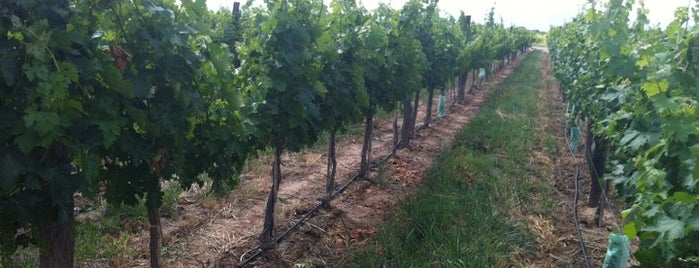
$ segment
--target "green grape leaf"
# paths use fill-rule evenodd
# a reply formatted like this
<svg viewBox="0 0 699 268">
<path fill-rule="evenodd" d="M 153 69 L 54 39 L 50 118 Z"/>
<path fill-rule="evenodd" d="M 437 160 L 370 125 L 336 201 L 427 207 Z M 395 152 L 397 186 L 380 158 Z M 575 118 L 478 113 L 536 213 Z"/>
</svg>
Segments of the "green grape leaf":
<svg viewBox="0 0 699 268">
<path fill-rule="evenodd" d="M 66 98 L 68 94 L 68 88 L 70 81 L 62 73 L 58 72 L 53 72 L 50 76 L 50 84 L 51 84 L 50 88 L 51 90 L 49 94 L 52 98 L 62 100 Z"/>
<path fill-rule="evenodd" d="M 85 114 L 87 114 L 84 110 L 82 103 L 81 104 L 78 100 L 72 99 L 70 99 L 66 101 L 66 107 L 68 107 L 80 112 L 80 113 Z"/>
<path fill-rule="evenodd" d="M 3 51 L 2 55 L 0 55 L 0 64 L 4 67 L 0 69 L 0 76 L 6 83 L 6 85 L 11 87 L 15 85 L 17 78 L 18 73 L 19 75 L 21 65 L 17 63 L 18 61 L 16 52 Z"/>
<path fill-rule="evenodd" d="M 0 158 L 0 169 L 2 172 L 0 175 L 0 193 L 11 190 L 16 184 L 20 174 L 22 173 L 24 169 L 23 164 L 18 161 L 12 154 L 8 153 L 4 153 Z"/>
<path fill-rule="evenodd" d="M 697 200 L 686 192 L 682 191 L 678 191 L 680 192 L 675 192 L 668 200 L 668 201 L 673 202 L 679 202 L 689 204 L 695 203 Z"/>
<path fill-rule="evenodd" d="M 639 68 L 643 68 L 649 64 L 649 57 L 642 57 L 641 59 L 636 62 L 636 64 Z"/>
<path fill-rule="evenodd" d="M 48 78 L 50 72 L 47 66 L 42 64 L 33 65 L 27 64 L 26 63 L 23 67 L 26 77 L 31 81 L 35 81 L 36 79 L 45 80 Z"/>
<path fill-rule="evenodd" d="M 659 213 L 660 212 L 659 205 L 657 204 L 652 204 L 649 209 L 646 210 L 643 214 L 644 217 L 648 217 L 649 218 L 653 217 Z"/>
<path fill-rule="evenodd" d="M 103 138 L 103 146 L 108 147 L 114 143 L 120 134 L 120 124 L 116 121 L 103 121 L 97 123 L 98 127 L 102 132 Z"/>
<path fill-rule="evenodd" d="M 104 82 L 105 86 L 109 87 L 125 97 L 130 98 L 135 96 L 134 90 L 132 86 L 124 81 L 119 71 L 114 65 L 109 65 L 104 67 L 104 71 L 100 73 L 100 77 Z"/>
<path fill-rule="evenodd" d="M 21 151 L 26 154 L 28 154 L 39 142 L 38 138 L 30 133 L 31 132 L 25 132 L 25 133 L 15 138 L 15 142 L 20 150 Z"/>
<path fill-rule="evenodd" d="M 690 147 L 690 151 L 695 163 L 693 171 L 694 178 L 699 178 L 699 144 L 696 144 Z"/>
<path fill-rule="evenodd" d="M 669 87 L 669 83 L 666 79 L 660 80 L 662 81 L 652 80 L 646 82 L 641 86 L 643 90 L 644 90 L 648 97 L 652 97 L 658 94 L 663 93 L 667 91 Z"/>
<path fill-rule="evenodd" d="M 697 177 L 693 175 L 695 168 L 692 173 L 687 172 L 683 177 L 682 175 L 682 186 L 683 186 L 689 189 L 692 189 L 696 186 L 697 182 Z"/>
<path fill-rule="evenodd" d="M 45 44 L 39 42 L 39 41 L 35 41 L 37 42 L 25 43 L 27 53 L 37 59 L 43 59 L 47 52 L 45 49 Z M 43 35 L 39 37 L 39 39 L 43 38 L 47 38 Z"/>
<path fill-rule="evenodd" d="M 33 128 L 42 137 L 54 132 L 56 128 L 60 125 L 60 118 L 58 114 L 53 112 L 49 112 L 29 111 L 23 118 L 25 123 L 25 127 L 29 128 Z"/>
<path fill-rule="evenodd" d="M 689 141 L 689 137 L 693 134 L 695 129 L 691 124 L 687 124 L 685 119 L 680 117 L 674 116 L 667 116 L 663 123 L 665 132 L 664 135 L 674 141 L 678 141 L 682 143 L 686 143 Z"/>
<path fill-rule="evenodd" d="M 132 118 L 137 125 L 142 128 L 146 127 L 147 123 L 148 123 L 148 119 L 147 115 L 145 111 L 136 109 L 132 107 L 126 107 L 125 110 L 128 116 Z"/>
<path fill-rule="evenodd" d="M 636 223 L 632 221 L 633 222 L 628 222 L 624 225 L 623 230 L 624 235 L 625 235 L 630 238 L 636 237 L 637 234 Z"/>
<path fill-rule="evenodd" d="M 692 228 L 695 231 L 699 230 L 699 214 L 697 214 L 697 211 L 694 211 L 693 216 L 688 219 L 686 223 L 688 227 Z"/>
<path fill-rule="evenodd" d="M 18 41 L 23 42 L 24 40 L 24 35 L 20 32 L 16 32 L 8 31 L 7 34 L 8 39 L 14 39 Z M 14 18 L 20 19 L 14 15 L 12 15 L 12 19 L 16 19 Z"/>
<path fill-rule="evenodd" d="M 77 69 L 71 64 L 67 62 L 61 62 L 59 65 L 61 73 L 72 82 L 78 82 L 79 77 Z"/>
<path fill-rule="evenodd" d="M 625 133 L 625 135 L 621 138 L 620 143 L 623 145 L 628 144 L 631 140 L 635 139 L 640 133 L 639 131 L 635 130 L 630 130 Z"/>
<path fill-rule="evenodd" d="M 654 106 L 655 106 L 659 113 L 663 114 L 666 113 L 674 113 L 680 109 L 680 105 L 676 102 L 669 98 L 665 95 L 664 94 L 654 95 L 653 100 Z"/>
<path fill-rule="evenodd" d="M 280 79 L 276 79 L 272 81 L 273 85 L 273 88 L 280 92 L 282 92 L 286 91 L 287 87 L 287 85 L 286 81 Z"/>
<path fill-rule="evenodd" d="M 669 217 L 665 214 L 660 214 L 655 218 L 655 222 L 643 228 L 643 231 L 657 232 L 661 234 L 668 242 L 672 242 L 673 240 L 678 239 L 684 237 L 685 233 L 685 224 L 683 221 Z"/>
</svg>

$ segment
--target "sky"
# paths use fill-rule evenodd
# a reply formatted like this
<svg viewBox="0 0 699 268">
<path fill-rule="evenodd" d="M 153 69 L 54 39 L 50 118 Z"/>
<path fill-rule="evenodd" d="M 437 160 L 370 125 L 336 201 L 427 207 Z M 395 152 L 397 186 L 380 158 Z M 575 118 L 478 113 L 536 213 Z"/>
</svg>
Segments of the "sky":
<svg viewBox="0 0 699 268">
<path fill-rule="evenodd" d="M 483 23 L 491 7 L 495 7 L 496 20 L 502 19 L 506 26 L 522 26 L 534 30 L 548 31 L 551 26 L 558 26 L 572 20 L 574 16 L 580 12 L 587 0 L 459 0 L 440 0 L 438 4 L 441 11 L 457 18 L 462 10 L 467 15 L 471 15 L 474 22 Z M 672 20 L 675 9 L 680 6 L 687 6 L 694 3 L 694 0 L 645 0 L 645 7 L 650 10 L 649 17 L 652 24 L 666 25 Z M 388 3 L 395 8 L 401 8 L 407 0 L 357 0 L 368 9 L 375 9 L 379 3 Z M 223 6 L 231 8 L 234 0 L 207 0 L 208 9 L 217 10 Z M 246 0 L 235 0 L 243 2 Z M 254 0 L 261 3 L 261 0 Z"/>
</svg>

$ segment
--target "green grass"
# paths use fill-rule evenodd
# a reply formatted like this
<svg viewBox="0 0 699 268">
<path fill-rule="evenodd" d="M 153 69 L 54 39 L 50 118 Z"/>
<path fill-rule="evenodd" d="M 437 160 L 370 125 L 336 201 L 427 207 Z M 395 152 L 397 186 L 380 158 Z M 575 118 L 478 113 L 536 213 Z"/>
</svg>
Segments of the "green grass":
<svg viewBox="0 0 699 268">
<path fill-rule="evenodd" d="M 350 267 L 500 267 L 507 266 L 518 252 L 529 250 L 531 237 L 526 228 L 513 214 L 526 209 L 527 197 L 534 187 L 528 178 L 537 172 L 536 167 L 527 167 L 533 147 L 540 142 L 535 129 L 537 112 L 538 91 L 541 86 L 540 72 L 541 52 L 533 52 L 511 76 L 498 86 L 493 94 L 483 105 L 480 112 L 457 136 L 456 145 L 440 154 L 428 172 L 420 192 L 403 206 L 394 218 L 380 228 L 379 235 L 374 243 L 352 254 L 350 263 L 342 265 Z"/>
</svg>

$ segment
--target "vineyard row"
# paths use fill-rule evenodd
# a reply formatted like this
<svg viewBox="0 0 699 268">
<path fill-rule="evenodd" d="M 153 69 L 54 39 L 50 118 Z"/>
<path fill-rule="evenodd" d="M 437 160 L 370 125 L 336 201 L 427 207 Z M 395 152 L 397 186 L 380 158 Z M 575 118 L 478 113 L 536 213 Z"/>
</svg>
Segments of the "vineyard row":
<svg viewBox="0 0 699 268">
<path fill-rule="evenodd" d="M 699 263 L 699 195 L 696 187 L 699 177 L 699 41 L 699 3 L 677 9 L 674 20 L 664 29 L 650 25 L 643 7 L 637 9 L 635 21 L 629 21 L 629 14 L 633 12 L 634 1 L 611 0 L 604 5 L 591 1 L 590 7 L 564 26 L 553 28 L 549 34 L 548 41 L 556 77 L 561 84 L 563 94 L 569 102 L 569 118 L 572 125 L 586 119 L 588 135 L 586 155 L 591 164 L 592 186 L 589 206 L 603 206 L 605 193 L 612 185 L 626 205 L 622 212 L 623 230 L 614 231 L 630 239 L 639 238 L 640 244 L 634 255 L 643 267 L 696 267 Z M 619 247 L 620 252 L 629 252 L 629 240 Z M 618 265 L 627 265 L 621 260 Z"/>
<path fill-rule="evenodd" d="M 383 5 L 369 12 L 351 0 L 334 0 L 327 6 L 320 0 L 267 0 L 264 7 L 236 4 L 233 10 L 209 11 L 204 1 L 144 0 L 8 0 L 0 4 L 0 147 L 0 263 L 11 265 L 10 255 L 19 247 L 29 244 L 40 245 L 39 267 L 74 267 L 74 193 L 92 197 L 102 192 L 110 204 L 134 205 L 144 199 L 150 226 L 150 267 L 162 267 L 160 210 L 163 200 L 162 180 L 173 180 L 186 188 L 203 183 L 201 174 L 208 174 L 216 191 L 235 184 L 246 160 L 263 150 L 273 150 L 273 176 L 260 242 L 263 249 L 274 248 L 276 241 L 274 211 L 282 175 L 280 156 L 285 150 L 297 151 L 316 142 L 321 133 L 329 133 L 327 196 L 335 190 L 335 135 L 350 124 L 365 121 L 366 127 L 359 177 L 368 176 L 373 125 L 376 112 L 402 110 L 404 121 L 395 148 L 407 148 L 415 130 L 420 93 L 424 91 L 429 95 L 424 125 L 429 128 L 434 91 L 443 94 L 447 86 L 457 80 L 459 101 L 465 99 L 467 76 L 486 76 L 532 44 L 534 33 L 521 27 L 505 27 L 495 21 L 492 9 L 484 24 L 473 23 L 462 13 L 458 19 L 441 16 L 435 1 L 411 0 L 400 10 Z"/>
</svg>

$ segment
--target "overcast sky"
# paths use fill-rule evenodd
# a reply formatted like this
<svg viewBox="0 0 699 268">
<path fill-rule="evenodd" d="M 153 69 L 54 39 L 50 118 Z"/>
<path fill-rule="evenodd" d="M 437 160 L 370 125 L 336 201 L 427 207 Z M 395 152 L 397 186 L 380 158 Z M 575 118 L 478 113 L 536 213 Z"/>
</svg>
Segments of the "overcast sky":
<svg viewBox="0 0 699 268">
<path fill-rule="evenodd" d="M 467 15 L 471 15 L 474 22 L 483 23 L 491 7 L 495 7 L 496 20 L 502 18 L 506 26 L 523 26 L 529 29 L 537 29 L 547 32 L 551 25 L 557 26 L 569 21 L 580 12 L 582 7 L 587 1 L 582 0 L 498 0 L 440 0 L 438 4 L 441 10 L 457 18 L 461 10 Z M 650 10 L 649 16 L 652 24 L 658 23 L 664 26 L 672 20 L 675 9 L 679 6 L 687 6 L 694 3 L 694 0 L 645 0 L 646 8 Z M 402 0 L 357 0 L 369 9 L 374 9 L 380 2 L 389 3 L 395 8 L 401 8 L 406 1 Z M 216 10 L 223 6 L 232 7 L 234 0 L 206 0 L 210 10 Z M 254 0 L 261 3 L 263 0 Z M 244 2 L 246 0 L 235 0 Z"/>
</svg>

